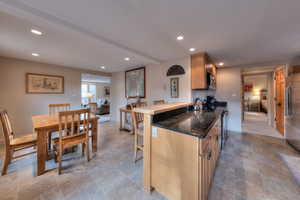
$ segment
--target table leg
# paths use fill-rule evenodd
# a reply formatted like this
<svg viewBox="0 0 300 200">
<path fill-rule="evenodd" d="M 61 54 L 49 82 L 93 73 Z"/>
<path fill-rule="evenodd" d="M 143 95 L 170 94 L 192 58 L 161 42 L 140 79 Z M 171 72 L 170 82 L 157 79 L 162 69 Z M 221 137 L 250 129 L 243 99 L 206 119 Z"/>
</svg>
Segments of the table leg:
<svg viewBox="0 0 300 200">
<path fill-rule="evenodd" d="M 92 124 L 92 152 L 97 152 L 97 146 L 98 140 L 97 142 L 98 134 L 98 125 L 97 120 L 94 120 Z"/>
<path fill-rule="evenodd" d="M 121 118 L 123 118 L 122 114 L 123 116 L 123 112 L 121 110 L 120 113 L 120 130 L 124 129 L 123 128 L 123 119 Z"/>
<path fill-rule="evenodd" d="M 45 171 L 45 166 L 47 158 L 47 132 L 42 130 L 38 131 L 37 132 L 37 174 L 38 176 L 43 174 Z"/>
</svg>

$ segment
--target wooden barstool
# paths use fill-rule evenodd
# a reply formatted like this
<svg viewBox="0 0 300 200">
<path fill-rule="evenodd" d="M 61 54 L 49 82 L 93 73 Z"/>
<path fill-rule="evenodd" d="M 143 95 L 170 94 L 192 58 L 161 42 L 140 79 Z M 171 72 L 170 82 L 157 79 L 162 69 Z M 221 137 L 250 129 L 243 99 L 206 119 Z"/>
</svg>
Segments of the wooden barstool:
<svg viewBox="0 0 300 200">
<path fill-rule="evenodd" d="M 8 165 L 10 164 L 12 160 L 18 158 L 29 155 L 37 152 L 33 151 L 28 153 L 21 154 L 14 157 L 13 154 L 18 151 L 23 150 L 27 148 L 36 147 L 37 142 L 37 138 L 35 134 L 29 134 L 25 136 L 21 137 L 15 138 L 11 123 L 7 112 L 8 111 L 2 110 L 0 112 L 0 118 L 4 135 L 5 143 L 5 153 L 2 171 L 1 176 L 5 175 L 7 172 Z"/>
<path fill-rule="evenodd" d="M 134 112 L 133 109 L 137 107 L 142 107 L 147 106 L 147 103 L 145 102 L 136 102 L 138 103 L 134 103 L 130 104 L 131 109 L 132 111 L 131 116 L 132 114 L 132 121 L 134 133 L 134 161 L 135 163 L 139 160 L 143 158 L 144 157 L 137 158 L 137 155 L 138 151 L 143 151 L 143 146 L 144 148 L 143 141 L 143 126 L 140 125 L 143 125 L 144 117 L 145 116 L 141 113 Z"/>
</svg>

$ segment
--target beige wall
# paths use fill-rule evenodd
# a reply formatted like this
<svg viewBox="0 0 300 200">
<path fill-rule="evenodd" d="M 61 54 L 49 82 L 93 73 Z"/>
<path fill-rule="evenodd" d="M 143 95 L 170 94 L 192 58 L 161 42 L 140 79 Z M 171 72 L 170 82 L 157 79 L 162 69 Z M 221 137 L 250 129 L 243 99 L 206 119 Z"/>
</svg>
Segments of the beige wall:
<svg viewBox="0 0 300 200">
<path fill-rule="evenodd" d="M 164 99 L 168 101 L 191 101 L 198 96 L 215 95 L 218 100 L 228 102 L 229 118 L 228 127 L 230 131 L 241 132 L 241 68 L 224 68 L 218 69 L 217 84 L 217 91 L 191 91 L 191 84 L 190 57 L 185 58 L 163 63 L 159 65 L 152 65 L 146 66 L 146 85 L 147 97 L 144 101 L 151 102 L 156 99 Z M 112 84 L 111 86 L 112 90 L 111 95 L 112 107 L 111 105 L 112 120 L 119 121 L 119 108 L 124 106 L 128 103 L 125 97 L 125 76 L 124 72 L 112 73 Z M 165 76 L 169 67 L 174 64 L 181 64 L 185 69 L 187 74 L 180 76 L 180 92 L 179 90 L 180 97 L 177 99 L 170 98 L 169 81 L 170 77 Z"/>
<path fill-rule="evenodd" d="M 150 104 L 155 100 L 162 99 L 169 102 L 182 101 L 191 101 L 191 82 L 190 75 L 191 77 L 190 62 L 190 57 L 186 57 L 184 58 L 175 60 L 162 63 L 158 65 L 146 65 L 146 99 L 143 100 L 146 101 Z M 119 121 L 119 108 L 124 106 L 128 103 L 125 97 L 125 72 L 112 73 L 111 96 L 111 106 L 112 120 Z M 185 68 L 185 75 L 175 76 L 171 77 L 179 77 L 179 98 L 170 98 L 170 77 L 166 76 L 168 70 L 173 64 L 178 64 Z"/>
<path fill-rule="evenodd" d="M 255 92 L 259 92 L 262 89 L 268 89 L 268 75 L 264 74 L 265 75 L 245 75 L 244 78 L 244 83 L 245 85 L 249 84 L 253 85 L 253 91 L 249 92 L 245 92 L 244 97 L 245 95 L 245 99 L 248 99 L 248 97 L 251 101 L 253 98 L 253 96 Z"/>
<path fill-rule="evenodd" d="M 228 103 L 229 116 L 228 125 L 228 129 L 231 131 L 237 132 L 241 132 L 241 118 L 242 114 L 241 103 L 241 68 L 219 68 L 217 72 L 217 87 L 216 96 L 217 100 L 223 101 L 227 101 Z"/>
<path fill-rule="evenodd" d="M 108 87 L 112 86 L 111 85 L 110 83 L 96 83 L 97 93 L 97 99 L 105 99 L 110 100 L 110 96 L 106 96 L 105 93 L 105 89 L 103 88 Z"/>
<path fill-rule="evenodd" d="M 48 113 L 48 104 L 53 103 L 70 103 L 73 108 L 79 108 L 81 103 L 81 73 L 88 72 L 87 71 L 64 67 L 27 61 L 0 57 L 0 108 L 6 109 L 10 115 L 16 134 L 20 135 L 32 132 L 32 125 L 31 116 L 36 115 L 44 114 Z M 65 79 L 65 94 L 25 94 L 25 74 L 29 72 L 54 75 L 62 75 Z M 101 75 L 109 76 L 111 74 L 91 71 L 88 71 L 90 73 Z M 1 138 L 2 136 L 2 128 L 1 130 Z"/>
</svg>

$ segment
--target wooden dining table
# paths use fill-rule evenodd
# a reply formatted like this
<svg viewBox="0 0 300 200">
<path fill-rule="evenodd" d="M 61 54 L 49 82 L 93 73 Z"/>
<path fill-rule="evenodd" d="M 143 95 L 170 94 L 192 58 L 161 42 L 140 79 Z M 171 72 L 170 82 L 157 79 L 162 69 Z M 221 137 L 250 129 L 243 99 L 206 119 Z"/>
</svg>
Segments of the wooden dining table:
<svg viewBox="0 0 300 200">
<path fill-rule="evenodd" d="M 59 127 L 58 114 L 48 114 L 46 115 L 41 115 L 33 116 L 32 119 L 33 124 L 33 128 L 37 135 L 37 176 L 41 175 L 46 172 L 45 165 L 46 167 L 46 162 L 48 157 L 47 142 L 48 136 L 47 132 L 54 132 L 59 130 Z M 92 136 L 92 152 L 96 152 L 97 150 L 97 142 L 98 124 L 98 119 L 100 118 L 95 115 L 92 115 L 90 119 Z"/>
<path fill-rule="evenodd" d="M 133 134 L 133 130 L 131 129 L 125 128 L 125 123 L 128 122 L 127 114 L 129 113 L 130 115 L 132 112 L 132 110 L 125 107 L 123 107 L 119 109 L 120 113 L 120 130 L 124 130 L 130 132 L 132 134 Z M 124 120 L 123 117 L 123 112 L 124 114 Z"/>
</svg>

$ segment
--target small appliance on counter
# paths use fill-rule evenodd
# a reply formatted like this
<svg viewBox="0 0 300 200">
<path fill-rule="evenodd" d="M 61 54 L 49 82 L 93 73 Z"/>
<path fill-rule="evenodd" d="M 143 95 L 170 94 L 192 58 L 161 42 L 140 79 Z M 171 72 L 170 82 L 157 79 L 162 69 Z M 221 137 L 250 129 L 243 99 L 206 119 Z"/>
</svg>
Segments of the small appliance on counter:
<svg viewBox="0 0 300 200">
<path fill-rule="evenodd" d="M 207 96 L 205 101 L 203 102 L 205 102 L 204 106 L 204 110 L 209 110 L 207 111 L 214 110 L 216 109 L 216 103 L 217 101 L 214 96 Z"/>
<path fill-rule="evenodd" d="M 200 98 L 196 98 L 195 101 L 194 106 L 193 107 L 194 111 L 202 111 L 203 109 L 203 103 Z"/>
</svg>

